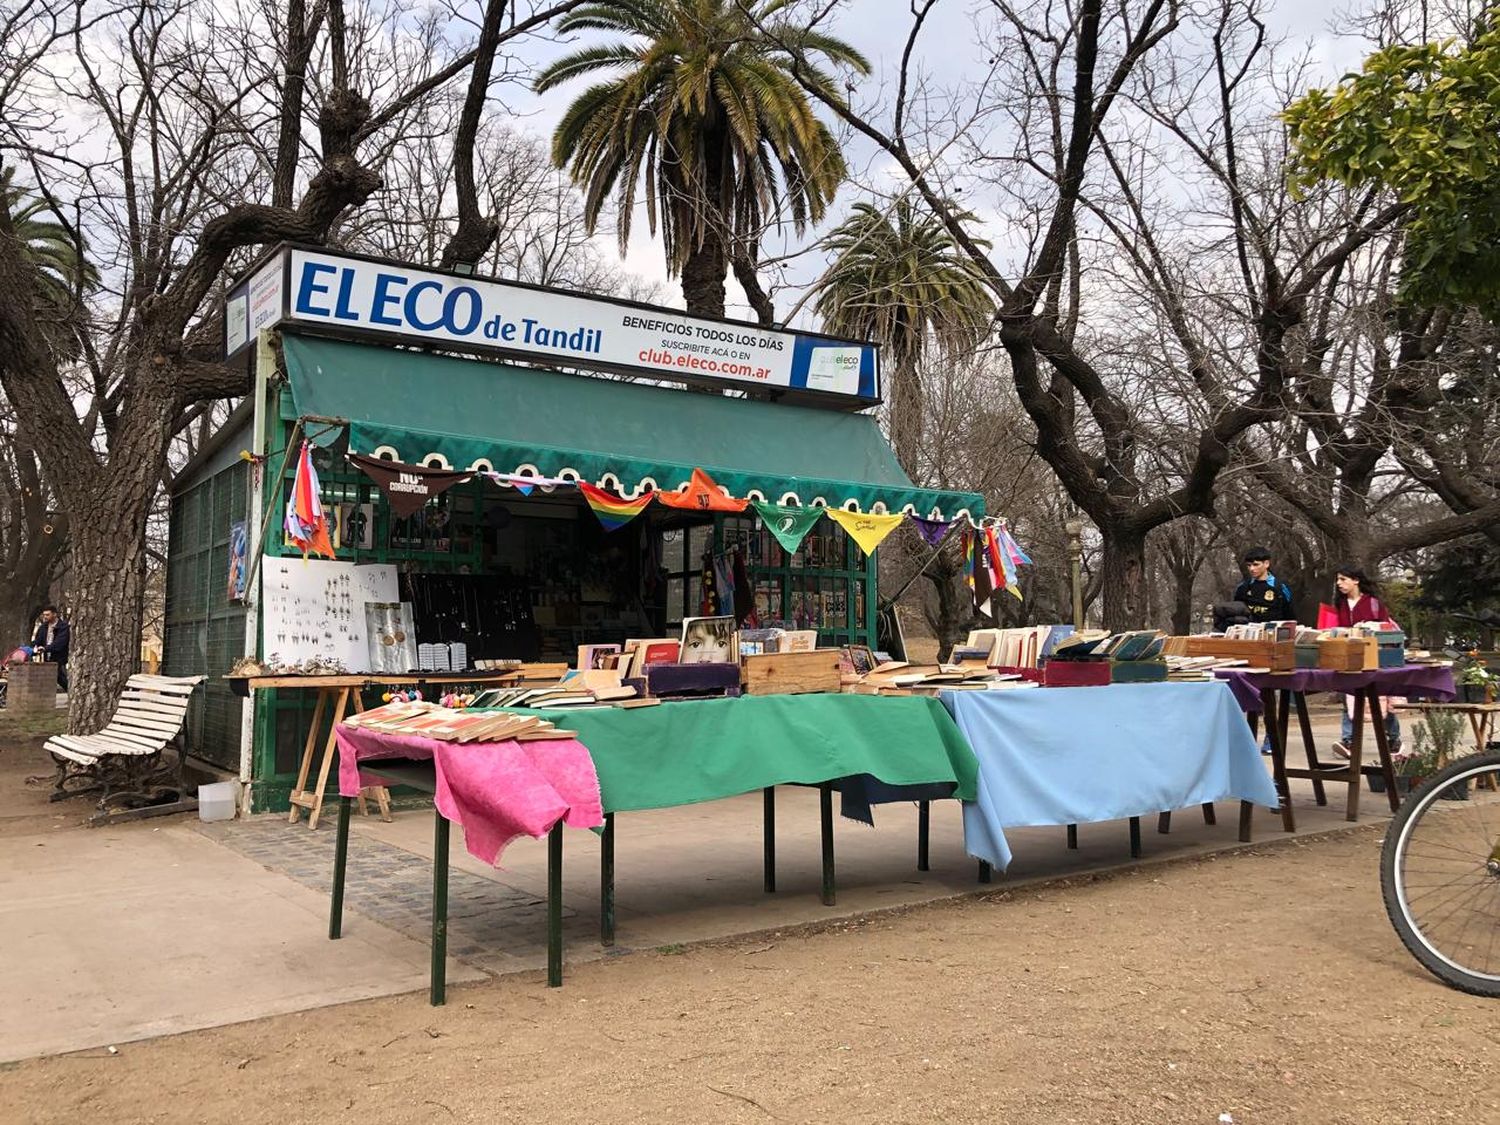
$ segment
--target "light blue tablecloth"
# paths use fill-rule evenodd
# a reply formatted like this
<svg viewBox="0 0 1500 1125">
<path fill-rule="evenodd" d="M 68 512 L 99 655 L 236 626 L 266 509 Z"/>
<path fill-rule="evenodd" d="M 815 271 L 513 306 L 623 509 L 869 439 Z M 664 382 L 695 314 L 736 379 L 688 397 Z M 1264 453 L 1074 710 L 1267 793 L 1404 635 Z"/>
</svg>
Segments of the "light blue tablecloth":
<svg viewBox="0 0 1500 1125">
<path fill-rule="evenodd" d="M 1002 869 L 1010 857 L 1002 829 L 1025 826 L 1060 825 L 1113 820 L 1229 799 L 1247 800 L 1273 809 L 1278 806 L 1277 795 L 1240 708 L 1226 684 L 1206 683 L 1137 684 L 983 692 L 947 690 L 940 697 L 974 750 L 980 765 L 977 800 L 963 804 L 967 852 Z"/>
</svg>

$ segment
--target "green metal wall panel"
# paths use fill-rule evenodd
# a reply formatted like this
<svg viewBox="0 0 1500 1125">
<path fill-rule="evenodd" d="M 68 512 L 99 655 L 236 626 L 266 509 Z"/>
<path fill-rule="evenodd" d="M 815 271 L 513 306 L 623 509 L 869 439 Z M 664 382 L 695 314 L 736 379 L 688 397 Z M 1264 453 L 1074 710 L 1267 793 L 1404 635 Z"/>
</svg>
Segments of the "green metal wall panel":
<svg viewBox="0 0 1500 1125">
<path fill-rule="evenodd" d="M 242 701 L 233 696 L 221 677 L 244 651 L 245 607 L 227 600 L 230 525 L 246 517 L 250 480 L 248 464 L 236 461 L 173 497 L 170 513 L 163 670 L 168 675 L 204 675 L 208 677 L 190 712 L 187 726 L 190 751 L 226 770 L 238 771 Z"/>
</svg>

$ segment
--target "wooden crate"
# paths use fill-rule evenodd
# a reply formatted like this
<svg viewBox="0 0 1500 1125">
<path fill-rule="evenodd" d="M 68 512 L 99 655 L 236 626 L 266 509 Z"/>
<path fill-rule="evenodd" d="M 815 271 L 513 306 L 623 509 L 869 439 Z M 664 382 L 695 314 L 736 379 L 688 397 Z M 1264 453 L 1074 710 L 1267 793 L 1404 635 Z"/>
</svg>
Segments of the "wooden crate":
<svg viewBox="0 0 1500 1125">
<path fill-rule="evenodd" d="M 742 675 L 745 693 L 753 695 L 813 693 L 825 692 L 836 693 L 841 691 L 840 649 L 818 649 L 811 651 L 749 655 L 742 658 Z"/>
<path fill-rule="evenodd" d="M 1252 667 L 1261 667 L 1276 671 L 1290 671 L 1296 667 L 1295 647 L 1291 642 L 1280 643 L 1268 640 L 1246 640 L 1207 636 L 1189 636 L 1170 639 L 1163 652 L 1183 656 L 1200 656 L 1247 660 Z"/>
<path fill-rule="evenodd" d="M 1357 672 L 1379 668 L 1379 645 L 1374 637 L 1327 638 L 1319 642 L 1319 669 Z"/>
<path fill-rule="evenodd" d="M 1111 681 L 1111 664 L 1108 660 L 1068 661 L 1052 659 L 1043 668 L 1043 684 L 1047 687 L 1082 686 L 1107 686 Z"/>
</svg>

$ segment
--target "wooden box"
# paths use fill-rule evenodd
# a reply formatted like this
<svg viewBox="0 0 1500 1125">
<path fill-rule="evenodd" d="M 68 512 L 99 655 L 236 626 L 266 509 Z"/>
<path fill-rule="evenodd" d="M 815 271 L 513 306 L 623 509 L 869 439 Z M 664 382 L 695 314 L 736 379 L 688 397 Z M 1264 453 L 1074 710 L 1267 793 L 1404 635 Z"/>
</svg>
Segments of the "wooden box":
<svg viewBox="0 0 1500 1125">
<path fill-rule="evenodd" d="M 1107 686 L 1111 681 L 1111 664 L 1108 660 L 1066 661 L 1052 659 L 1048 661 L 1043 670 L 1045 687 L 1079 686 Z"/>
<path fill-rule="evenodd" d="M 740 668 L 732 662 L 707 662 L 692 664 L 649 664 L 645 670 L 646 695 L 659 698 L 735 697 L 740 694 Z"/>
<path fill-rule="evenodd" d="M 1374 637 L 1328 638 L 1319 642 L 1319 669 L 1356 672 L 1376 669 L 1380 666 L 1378 645 Z"/>
<path fill-rule="evenodd" d="M 1252 667 L 1265 668 L 1276 672 L 1293 670 L 1296 666 L 1295 647 L 1291 642 L 1280 643 L 1269 640 L 1247 640 L 1208 636 L 1191 636 L 1171 639 L 1176 642 L 1164 651 L 1183 656 L 1201 656 L 1247 660 Z"/>
<path fill-rule="evenodd" d="M 1153 659 L 1149 660 L 1110 661 L 1110 677 L 1112 683 L 1154 683 L 1165 682 L 1168 677 L 1168 670 L 1164 659 Z"/>
<path fill-rule="evenodd" d="M 816 693 L 822 692 L 837 693 L 841 691 L 840 649 L 816 649 L 808 652 L 781 652 L 746 656 L 742 658 L 742 675 L 745 693 L 752 695 Z"/>
</svg>

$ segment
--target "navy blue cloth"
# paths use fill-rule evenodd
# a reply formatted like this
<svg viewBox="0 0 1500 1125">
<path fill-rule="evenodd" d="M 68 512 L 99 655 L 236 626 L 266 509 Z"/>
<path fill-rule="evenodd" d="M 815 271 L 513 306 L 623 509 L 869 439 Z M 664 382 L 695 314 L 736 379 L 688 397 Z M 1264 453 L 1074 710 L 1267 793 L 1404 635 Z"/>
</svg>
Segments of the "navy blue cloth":
<svg viewBox="0 0 1500 1125">
<path fill-rule="evenodd" d="M 886 783 L 868 774 L 846 776 L 834 783 L 841 795 L 840 815 L 873 827 L 873 804 L 942 800 L 953 798 L 956 787 L 953 782 L 937 782 L 900 785 Z"/>
<path fill-rule="evenodd" d="M 976 801 L 964 805 L 965 846 L 970 854 L 1003 869 L 1010 856 L 1002 830 L 1011 827 L 1072 824 L 1113 820 L 1230 799 L 1248 800 L 1272 809 L 1278 807 L 1277 795 L 1240 708 L 1226 684 L 1207 682 L 994 691 L 944 691 L 940 698 L 975 751 L 980 769 Z"/>
</svg>

